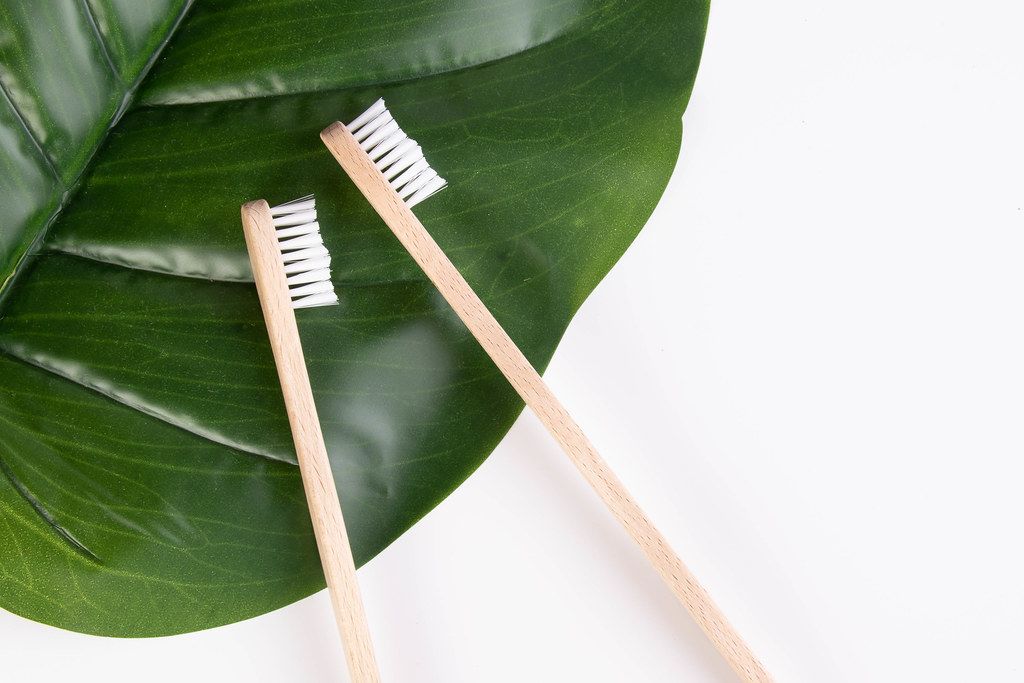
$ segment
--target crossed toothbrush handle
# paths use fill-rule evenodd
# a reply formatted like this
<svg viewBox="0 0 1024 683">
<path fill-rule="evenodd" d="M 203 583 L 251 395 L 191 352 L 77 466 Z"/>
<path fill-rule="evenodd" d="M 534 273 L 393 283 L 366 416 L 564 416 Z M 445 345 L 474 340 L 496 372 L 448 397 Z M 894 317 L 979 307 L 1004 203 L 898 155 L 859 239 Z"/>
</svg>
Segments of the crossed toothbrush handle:
<svg viewBox="0 0 1024 683">
<path fill-rule="evenodd" d="M 534 368 L 401 198 L 389 184 L 346 127 L 338 121 L 320 133 L 322 140 L 362 193 L 435 285 L 507 379 L 554 437 L 586 480 L 639 546 L 647 558 L 724 658 L 744 682 L 769 683 L 771 677 L 716 604 L 629 493 Z"/>
<path fill-rule="evenodd" d="M 248 250 L 281 386 L 318 549 L 336 620 L 345 652 L 352 683 L 379 683 L 380 678 L 364 609 L 358 586 L 353 558 L 309 380 L 294 312 L 289 294 L 269 206 L 264 200 L 246 203 L 242 208 L 242 219 Z"/>
</svg>

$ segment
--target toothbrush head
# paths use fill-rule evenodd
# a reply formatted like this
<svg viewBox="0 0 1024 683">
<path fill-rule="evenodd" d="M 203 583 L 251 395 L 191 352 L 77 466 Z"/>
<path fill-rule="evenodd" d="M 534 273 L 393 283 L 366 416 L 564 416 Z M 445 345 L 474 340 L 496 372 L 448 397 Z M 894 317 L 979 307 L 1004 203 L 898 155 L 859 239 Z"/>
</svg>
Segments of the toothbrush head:
<svg viewBox="0 0 1024 683">
<path fill-rule="evenodd" d="M 270 212 L 282 261 L 292 307 L 296 309 L 337 304 L 338 300 L 331 278 L 330 268 L 331 258 L 320 233 L 313 194 L 271 208 Z"/>
<path fill-rule="evenodd" d="M 427 162 L 420 146 L 400 128 L 381 98 L 359 116 L 346 126 L 362 149 L 409 208 L 413 207 L 445 187 L 447 183 Z"/>
</svg>

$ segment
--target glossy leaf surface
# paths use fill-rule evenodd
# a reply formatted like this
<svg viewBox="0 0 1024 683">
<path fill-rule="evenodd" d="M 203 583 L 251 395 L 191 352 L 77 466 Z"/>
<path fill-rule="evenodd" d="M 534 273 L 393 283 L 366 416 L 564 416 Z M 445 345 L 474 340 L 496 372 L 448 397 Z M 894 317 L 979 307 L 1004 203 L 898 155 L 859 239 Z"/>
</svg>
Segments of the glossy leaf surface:
<svg viewBox="0 0 1024 683">
<path fill-rule="evenodd" d="M 703 0 L 585 1 L 472 0 L 211 2 L 102 0 L 66 4 L 0 0 L 1 160 L 9 171 L 0 180 L 0 267 L 7 278 L 0 304 L 0 606 L 30 618 L 85 632 L 134 636 L 183 632 L 252 617 L 320 589 L 322 582 L 287 425 L 242 238 L 237 207 L 258 196 L 276 202 L 315 191 L 341 306 L 299 312 L 304 347 L 357 561 L 366 562 L 437 504 L 479 465 L 515 419 L 522 405 L 468 333 L 322 147 L 317 132 L 333 120 L 350 118 L 381 94 L 404 127 L 421 142 L 451 187 L 417 208 L 418 215 L 531 359 L 543 367 L 576 309 L 634 238 L 655 205 L 678 154 L 681 117 L 699 61 L 707 10 Z M 91 90 L 84 100 L 63 82 L 70 79 Z M 67 41 L 39 37 L 59 25 Z"/>
</svg>

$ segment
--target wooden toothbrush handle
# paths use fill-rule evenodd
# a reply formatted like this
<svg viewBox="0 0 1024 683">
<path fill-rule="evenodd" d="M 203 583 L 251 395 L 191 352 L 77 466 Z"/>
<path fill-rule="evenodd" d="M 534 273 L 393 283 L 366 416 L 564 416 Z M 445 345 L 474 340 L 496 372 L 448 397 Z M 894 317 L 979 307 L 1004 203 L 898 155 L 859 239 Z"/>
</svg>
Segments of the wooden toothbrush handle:
<svg viewBox="0 0 1024 683">
<path fill-rule="evenodd" d="M 651 563 L 721 654 L 743 681 L 765 683 L 772 679 L 721 611 L 631 496 L 540 376 L 412 212 L 384 178 L 344 125 L 337 121 L 321 133 L 322 140 L 349 176 L 452 307 L 507 379 L 559 443 L 578 470 L 636 542 Z"/>
<path fill-rule="evenodd" d="M 291 303 L 269 206 L 264 200 L 244 204 L 241 211 L 246 242 L 281 386 L 313 527 L 325 577 L 353 683 L 379 683 L 380 678 L 358 585 L 353 558 L 309 380 L 294 312 Z"/>
</svg>

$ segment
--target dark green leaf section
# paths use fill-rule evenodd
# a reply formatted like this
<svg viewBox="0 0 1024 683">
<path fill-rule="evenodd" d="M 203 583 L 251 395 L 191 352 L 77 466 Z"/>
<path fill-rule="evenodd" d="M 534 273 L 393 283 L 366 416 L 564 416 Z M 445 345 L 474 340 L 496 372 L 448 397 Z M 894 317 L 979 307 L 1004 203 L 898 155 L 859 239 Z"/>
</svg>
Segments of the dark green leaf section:
<svg viewBox="0 0 1024 683">
<path fill-rule="evenodd" d="M 35 232 L 30 228 L 42 225 L 56 204 L 61 190 L 61 184 L 43 153 L 37 146 L 8 99 L 0 97 L 0 195 L 3 199 L 0 203 L 0 292 L 3 291 L 16 262 L 35 238 Z"/>
<path fill-rule="evenodd" d="M 188 4 L 187 0 L 86 0 L 89 11 L 123 83 L 132 83 L 138 78 Z"/>
<path fill-rule="evenodd" d="M 634 238 L 663 190 L 678 151 L 680 121 L 699 58 L 707 9 L 703 1 L 533 2 L 491 0 L 327 3 L 291 0 L 256 4 L 224 1 L 197 4 L 145 83 L 142 107 L 131 108 L 107 138 L 75 196 L 26 263 L 0 310 L 0 409 L 14 425 L 0 443 L 0 503 L 12 511 L 0 563 L 0 605 L 31 618 L 95 634 L 144 635 L 192 630 L 245 618 L 317 590 L 322 585 L 296 478 L 290 439 L 241 236 L 238 206 L 261 195 L 274 202 L 315 191 L 342 305 L 300 312 L 300 329 L 324 429 L 358 562 L 371 558 L 459 485 L 500 440 L 522 406 L 503 379 L 322 147 L 317 132 L 335 119 L 348 119 L 381 94 L 409 132 L 419 139 L 451 186 L 416 212 L 532 360 L 545 366 L 573 313 Z M 89 3 L 118 70 L 131 62 L 131 39 L 115 40 L 98 2 Z M 213 531 L 216 522 L 247 529 L 240 552 Z M 190 608 L 151 609 L 173 598 L 175 583 L 185 582 Z"/>
<path fill-rule="evenodd" d="M 5 385 L 0 395 L 0 566 L 4 604 L 35 619 L 91 632 L 154 635 L 221 622 L 226 613 L 237 619 L 256 615 L 304 596 L 322 580 L 297 471 L 293 466 L 231 451 L 182 430 L 170 427 L 49 373 L 0 356 L 0 373 Z"/>
<path fill-rule="evenodd" d="M 107 54 L 84 3 L 71 1 L 43 2 L 36 0 L 9 0 L 0 5 L 0 81 L 14 105 L 21 113 L 30 131 L 59 170 L 66 185 L 74 180 L 117 108 L 126 90 L 108 60 Z"/>
<path fill-rule="evenodd" d="M 516 54 L 586 25 L 600 11 L 601 3 L 584 0 L 459 0 L 387 2 L 365 0 L 297 3 L 293 0 L 221 0 L 215 3 L 198 4 L 191 13 L 187 32 L 175 41 L 140 97 L 144 104 L 174 104 L 257 97 L 379 84 L 468 67 Z"/>
<path fill-rule="evenodd" d="M 274 367 L 266 341 L 266 330 L 252 314 L 257 301 L 252 287 L 236 284 L 208 284 L 122 268 L 112 268 L 89 260 L 67 257 L 34 257 L 0 323 L 0 351 L 61 375 L 127 405 L 232 448 L 279 460 L 293 460 L 280 391 L 273 385 Z"/>
<path fill-rule="evenodd" d="M 198 283 L 194 280 L 106 265 L 70 256 L 48 256 L 36 259 L 1 322 L 0 353 L 66 379 L 166 423 L 254 458 L 295 463 L 290 436 L 254 288 L 246 283 Z M 466 458 L 464 445 L 479 438 L 474 430 L 508 421 L 515 411 L 515 397 L 456 317 L 441 312 L 433 288 L 421 280 L 342 288 L 340 306 L 303 312 L 303 344 L 314 385 L 318 407 L 358 559 L 367 560 L 410 525 L 409 517 L 422 515 L 439 501 L 438 491 L 422 483 L 444 477 L 467 477 L 477 460 Z"/>
<path fill-rule="evenodd" d="M 43 231 L 131 94 L 142 71 L 163 43 L 183 9 L 185 0 L 47 0 L 4 0 L 0 7 L 0 170 L 0 295 L 4 292 L 9 277 L 39 233 Z"/>
</svg>

